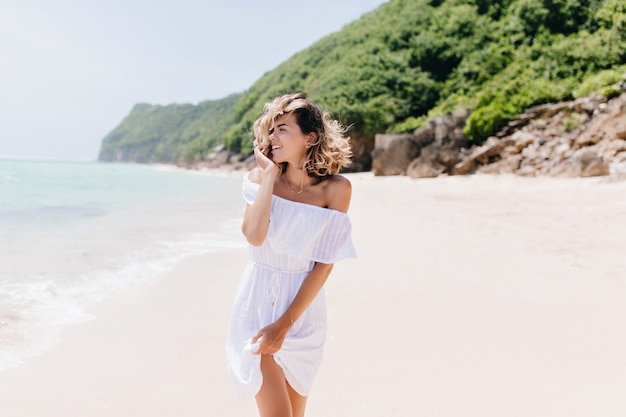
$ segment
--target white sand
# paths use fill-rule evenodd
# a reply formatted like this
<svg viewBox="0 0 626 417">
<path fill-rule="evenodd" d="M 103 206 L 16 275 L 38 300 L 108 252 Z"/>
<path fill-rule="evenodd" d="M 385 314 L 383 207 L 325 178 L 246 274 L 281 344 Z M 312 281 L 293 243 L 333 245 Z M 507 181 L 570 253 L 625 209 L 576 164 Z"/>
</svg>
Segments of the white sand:
<svg viewBox="0 0 626 417">
<path fill-rule="evenodd" d="M 626 405 L 626 182 L 610 183 L 603 179 L 531 179 L 503 176 L 477 176 L 414 180 L 404 177 L 375 177 L 368 173 L 351 175 L 354 191 L 351 215 L 359 260 L 338 263 L 328 283 L 329 337 L 323 365 L 309 402 L 308 417 L 357 416 L 481 416 L 568 416 L 625 416 Z M 0 415 L 15 417 L 180 416 L 255 416 L 255 401 L 242 402 L 236 398 L 226 372 L 224 340 L 231 303 L 245 262 L 245 249 L 187 259 L 157 282 L 117 294 L 94 308 L 95 320 L 64 331 L 61 346 L 14 369 L 0 372 Z"/>
</svg>

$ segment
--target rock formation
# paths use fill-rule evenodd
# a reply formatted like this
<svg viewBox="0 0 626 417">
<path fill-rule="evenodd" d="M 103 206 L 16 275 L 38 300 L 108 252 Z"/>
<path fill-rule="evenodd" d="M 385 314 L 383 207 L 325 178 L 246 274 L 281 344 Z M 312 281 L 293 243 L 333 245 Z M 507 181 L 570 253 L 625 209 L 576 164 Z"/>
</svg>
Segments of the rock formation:
<svg viewBox="0 0 626 417">
<path fill-rule="evenodd" d="M 512 121 L 503 129 L 480 145 L 472 145 L 461 133 L 470 111 L 461 110 L 452 115 L 439 117 L 428 121 L 427 126 L 411 134 L 395 135 L 376 135 L 374 149 L 372 153 L 372 169 L 375 175 L 407 175 L 414 178 L 433 177 L 443 174 L 460 175 L 475 173 L 510 173 L 526 176 L 546 175 L 551 176 L 581 177 L 609 175 L 626 178 L 626 82 L 613 86 L 622 91 L 621 95 L 609 99 L 601 95 L 593 95 L 575 100 L 532 107 Z"/>
</svg>

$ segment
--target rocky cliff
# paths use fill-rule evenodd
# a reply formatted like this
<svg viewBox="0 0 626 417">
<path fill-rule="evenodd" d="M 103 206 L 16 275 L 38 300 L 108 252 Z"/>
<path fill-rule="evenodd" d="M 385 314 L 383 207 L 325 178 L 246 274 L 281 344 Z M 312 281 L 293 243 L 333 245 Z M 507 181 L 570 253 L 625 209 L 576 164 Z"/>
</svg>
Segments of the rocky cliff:
<svg viewBox="0 0 626 417">
<path fill-rule="evenodd" d="M 575 100 L 536 106 L 528 109 L 495 135 L 479 145 L 473 144 L 463 136 L 463 128 L 470 111 L 461 110 L 452 115 L 430 119 L 425 127 L 410 134 L 396 135 L 376 135 L 372 166 L 375 175 L 407 175 L 414 178 L 435 177 L 442 174 L 457 175 L 476 173 L 508 173 L 526 176 L 546 175 L 551 176 L 583 177 L 605 175 L 626 178 L 626 81 L 613 85 L 616 96 L 610 98 L 596 94 Z"/>
</svg>

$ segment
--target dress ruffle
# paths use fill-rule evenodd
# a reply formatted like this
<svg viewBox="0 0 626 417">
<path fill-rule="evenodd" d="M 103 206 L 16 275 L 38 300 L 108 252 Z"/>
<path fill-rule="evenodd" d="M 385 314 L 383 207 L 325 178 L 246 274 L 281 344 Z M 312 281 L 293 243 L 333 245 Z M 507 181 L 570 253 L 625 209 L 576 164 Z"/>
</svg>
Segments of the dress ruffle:
<svg viewBox="0 0 626 417">
<path fill-rule="evenodd" d="M 271 212 L 271 218 L 280 219 L 280 221 L 271 221 L 267 237 L 267 242 L 274 251 L 298 258 L 324 263 L 334 263 L 343 259 L 356 258 L 356 252 L 351 239 L 351 223 L 347 214 L 339 211 L 285 199 L 275 195 L 272 197 Z M 259 189 L 259 185 L 251 181 L 247 173 L 244 178 L 242 193 L 245 201 L 251 205 L 254 201 Z"/>
</svg>

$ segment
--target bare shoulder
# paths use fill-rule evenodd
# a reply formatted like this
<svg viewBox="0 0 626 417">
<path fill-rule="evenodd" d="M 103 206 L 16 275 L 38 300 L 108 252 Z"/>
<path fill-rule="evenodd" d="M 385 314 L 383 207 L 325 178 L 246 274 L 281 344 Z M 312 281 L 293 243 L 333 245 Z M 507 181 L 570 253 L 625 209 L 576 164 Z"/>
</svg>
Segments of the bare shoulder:
<svg viewBox="0 0 626 417">
<path fill-rule="evenodd" d="M 327 179 L 329 188 L 334 191 L 342 192 L 351 191 L 351 183 L 347 177 L 337 174 L 336 174 L 331 176 Z"/>
<path fill-rule="evenodd" d="M 253 182 L 259 185 L 262 181 L 263 170 L 259 167 L 256 167 L 251 170 L 250 170 L 248 174 L 248 178 Z"/>
<path fill-rule="evenodd" d="M 327 204 L 328 208 L 340 211 L 346 213 L 349 209 L 352 191 L 352 187 L 350 181 L 344 176 L 336 174 L 327 179 L 327 183 L 326 187 L 327 193 Z"/>
</svg>

